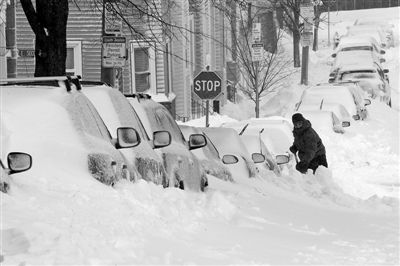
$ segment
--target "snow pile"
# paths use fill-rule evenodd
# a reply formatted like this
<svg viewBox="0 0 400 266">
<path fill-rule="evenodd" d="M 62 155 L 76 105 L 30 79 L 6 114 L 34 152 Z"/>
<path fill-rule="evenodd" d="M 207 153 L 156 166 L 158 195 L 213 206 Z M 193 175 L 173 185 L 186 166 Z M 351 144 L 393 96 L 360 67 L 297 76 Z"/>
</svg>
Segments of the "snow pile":
<svg viewBox="0 0 400 266">
<path fill-rule="evenodd" d="M 400 265 L 399 249 L 399 110 L 374 102 L 370 107 L 370 119 L 354 122 L 345 134 L 325 134 L 320 136 L 327 148 L 329 170 L 320 168 L 316 175 L 301 175 L 292 169 L 278 177 L 270 171 L 260 173 L 257 178 L 242 178 L 233 184 L 208 175 L 209 187 L 205 193 L 197 193 L 171 188 L 164 189 L 160 186 L 140 180 L 136 183 L 118 182 L 114 188 L 101 184 L 84 171 L 83 159 L 71 157 L 81 149 L 67 140 L 79 137 L 62 130 L 66 125 L 41 125 L 45 130 L 29 130 L 30 139 L 42 139 L 41 133 L 54 131 L 54 138 L 47 139 L 48 146 L 36 146 L 27 139 L 18 144 L 22 152 L 26 147 L 33 156 L 33 169 L 11 177 L 10 194 L 1 194 L 1 260 L 3 265 L 58 265 L 209 264 L 318 265 L 376 265 L 381 264 Z M 305 86 L 299 86 L 297 77 L 293 77 L 288 88 L 266 100 L 264 116 L 276 112 L 280 115 L 289 114 Z M 351 25 L 358 16 L 377 16 L 390 21 L 399 8 L 364 10 L 338 13 L 331 18 L 345 25 Z M 310 61 L 310 84 L 327 80 L 329 66 L 318 60 Z M 398 73 L 398 45 L 388 55 L 393 55 L 388 66 L 393 84 Z M 15 133 L 23 136 L 26 132 L 10 130 L 16 118 L 2 112 L 2 133 L 4 123 L 8 128 L 4 140 Z M 326 30 L 321 31 L 322 50 L 312 55 L 322 59 L 332 50 L 326 47 Z M 29 113 L 17 118 L 31 128 L 37 128 L 34 115 Z M 210 117 L 211 126 L 216 126 L 236 119 L 215 115 Z M 65 153 L 52 152 L 52 145 L 65 146 Z M 204 118 L 188 123 L 203 128 L 205 122 Z M 47 113 L 43 105 L 42 115 L 51 117 L 62 113 Z M 45 166 L 38 163 L 46 160 L 50 162 Z M 63 159 L 68 163 L 69 168 L 62 164 Z M 393 89 L 398 95 L 398 86 Z"/>
</svg>

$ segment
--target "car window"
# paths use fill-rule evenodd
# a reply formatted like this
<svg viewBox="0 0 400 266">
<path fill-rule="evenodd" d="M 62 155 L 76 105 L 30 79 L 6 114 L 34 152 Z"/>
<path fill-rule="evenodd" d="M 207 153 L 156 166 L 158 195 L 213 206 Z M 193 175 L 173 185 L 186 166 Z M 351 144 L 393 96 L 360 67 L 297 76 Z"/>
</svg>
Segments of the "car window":
<svg viewBox="0 0 400 266">
<path fill-rule="evenodd" d="M 108 131 L 105 127 L 104 124 L 92 105 L 83 95 L 78 95 L 75 98 L 75 102 L 73 106 L 70 107 L 73 109 L 70 113 L 73 117 L 74 121 L 79 122 L 78 126 L 80 130 L 94 136 L 99 137 L 108 141 L 110 141 L 110 135 Z"/>
<path fill-rule="evenodd" d="M 203 134 L 205 137 L 207 141 L 207 146 L 212 153 L 217 157 L 220 158 L 219 152 L 218 151 L 212 142 L 206 134 Z"/>
<path fill-rule="evenodd" d="M 170 132 L 173 140 L 184 143 L 186 141 L 185 140 L 177 124 L 176 123 L 169 114 L 168 111 L 163 108 L 157 108 L 155 112 L 158 122 L 161 126 L 163 130 L 166 130 Z"/>
<path fill-rule="evenodd" d="M 129 102 L 128 101 L 119 91 L 115 90 L 114 90 L 109 91 L 109 92 L 112 104 L 113 104 L 114 108 L 117 112 L 118 117 L 122 124 L 123 125 L 127 125 L 131 126 L 137 130 L 139 132 L 140 136 L 148 140 L 149 140 L 149 138 L 136 112 Z"/>
</svg>

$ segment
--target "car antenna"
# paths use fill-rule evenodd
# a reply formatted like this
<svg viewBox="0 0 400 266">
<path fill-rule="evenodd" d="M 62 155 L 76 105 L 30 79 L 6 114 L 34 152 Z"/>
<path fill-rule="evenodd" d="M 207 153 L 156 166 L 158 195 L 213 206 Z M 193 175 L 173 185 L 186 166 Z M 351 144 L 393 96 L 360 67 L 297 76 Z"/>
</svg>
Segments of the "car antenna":
<svg viewBox="0 0 400 266">
<path fill-rule="evenodd" d="M 320 106 L 320 110 L 322 110 L 322 106 L 323 106 L 324 99 L 322 99 L 321 102 Z"/>
<path fill-rule="evenodd" d="M 250 123 L 246 124 L 239 134 L 240 135 L 242 135 L 248 126 L 249 124 Z"/>
</svg>

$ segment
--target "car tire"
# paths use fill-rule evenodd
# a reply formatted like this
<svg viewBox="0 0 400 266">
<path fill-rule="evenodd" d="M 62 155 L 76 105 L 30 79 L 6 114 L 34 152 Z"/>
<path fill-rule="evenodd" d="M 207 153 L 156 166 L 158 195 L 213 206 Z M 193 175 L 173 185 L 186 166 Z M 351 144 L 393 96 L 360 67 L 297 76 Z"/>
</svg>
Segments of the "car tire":
<svg viewBox="0 0 400 266">
<path fill-rule="evenodd" d="M 388 106 L 391 107 L 392 107 L 391 97 L 388 103 Z"/>
</svg>

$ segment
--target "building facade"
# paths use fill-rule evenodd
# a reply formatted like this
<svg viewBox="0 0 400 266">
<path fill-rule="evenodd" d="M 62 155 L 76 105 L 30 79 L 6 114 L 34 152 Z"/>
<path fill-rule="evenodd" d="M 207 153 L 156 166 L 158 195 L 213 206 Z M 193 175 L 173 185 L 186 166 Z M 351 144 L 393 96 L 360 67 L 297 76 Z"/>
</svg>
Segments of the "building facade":
<svg viewBox="0 0 400 266">
<path fill-rule="evenodd" d="M 164 25 L 155 17 L 149 16 L 129 6 L 129 2 L 119 1 L 105 4 L 104 13 L 101 1 L 76 1 L 70 0 L 67 28 L 67 49 L 66 72 L 71 75 L 81 75 L 83 80 L 106 81 L 124 93 L 149 93 L 153 99 L 167 106 L 177 119 L 186 120 L 205 114 L 205 102 L 200 100 L 193 93 L 193 79 L 199 73 L 206 70 L 217 72 L 223 81 L 223 92 L 213 104 L 215 112 L 219 110 L 220 106 L 224 104 L 227 98 L 227 88 L 235 82 L 232 77 L 232 71 L 227 75 L 227 69 L 232 69 L 234 60 L 228 47 L 232 28 L 224 13 L 212 5 L 210 1 L 192 0 L 155 1 L 158 10 L 168 10 L 161 18 L 168 22 Z M 33 77 L 35 68 L 34 48 L 35 36 L 30 26 L 20 3 L 16 1 L 16 36 L 18 53 L 17 64 L 17 77 Z M 116 36 L 124 38 L 126 50 L 123 62 L 113 65 L 102 66 L 104 57 L 109 53 L 102 46 L 104 36 Z M 115 32 L 108 32 L 114 25 L 121 25 Z M 124 19 L 111 18 L 116 14 Z"/>
</svg>

